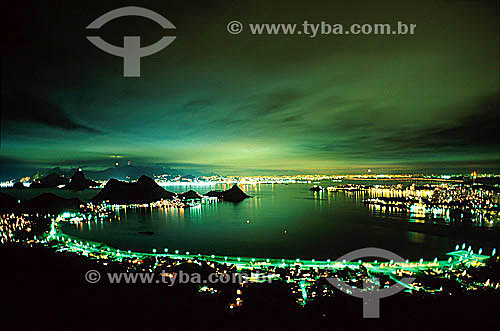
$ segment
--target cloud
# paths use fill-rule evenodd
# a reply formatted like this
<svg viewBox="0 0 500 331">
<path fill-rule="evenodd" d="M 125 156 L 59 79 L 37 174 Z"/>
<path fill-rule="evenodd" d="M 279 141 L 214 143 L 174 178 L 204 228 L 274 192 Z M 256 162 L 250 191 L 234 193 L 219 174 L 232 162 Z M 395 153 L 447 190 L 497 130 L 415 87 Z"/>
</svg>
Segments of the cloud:
<svg viewBox="0 0 500 331">
<path fill-rule="evenodd" d="M 496 148 L 500 147 L 500 118 L 499 95 L 485 97 L 470 106 L 461 106 L 456 108 L 456 113 L 461 113 L 465 110 L 468 114 L 458 118 L 454 121 L 436 123 L 430 127 L 419 129 L 406 131 L 402 131 L 384 138 L 384 141 L 399 149 L 410 148 L 418 150 L 426 150 L 433 149 L 436 151 L 448 149 L 461 149 L 468 148 L 483 149 Z"/>
<path fill-rule="evenodd" d="M 213 105 L 215 101 L 209 98 L 195 98 L 185 103 L 183 108 L 185 109 L 194 108 L 202 108 Z"/>
<path fill-rule="evenodd" d="M 4 96 L 3 101 L 3 119 L 7 121 L 22 123 L 28 123 L 37 125 L 41 124 L 49 127 L 67 130 L 77 130 L 89 133 L 100 133 L 101 131 L 97 129 L 78 123 L 70 118 L 60 107 L 44 98 L 38 97 L 28 93 L 19 91 L 7 91 Z"/>
<path fill-rule="evenodd" d="M 303 94 L 295 90 L 284 90 L 276 92 L 270 93 L 264 96 L 257 96 L 258 100 L 258 104 L 255 106 L 256 110 L 255 114 L 258 116 L 263 116 L 272 115 L 286 110 L 287 107 L 291 107 L 298 103 L 301 98 L 303 98 Z"/>
<path fill-rule="evenodd" d="M 450 114 L 446 120 L 422 123 L 418 125 L 412 125 L 412 121 L 404 121 L 396 119 L 393 111 L 372 105 L 367 104 L 362 107 L 352 107 L 337 113 L 333 118 L 317 128 L 299 147 L 305 154 L 327 159 L 334 156 L 342 159 L 355 160 L 366 160 L 371 162 L 402 161 L 418 160 L 422 162 L 440 158 L 444 161 L 459 157 L 465 159 L 479 157 L 486 159 L 499 155 L 497 150 L 500 146 L 500 115 L 499 98 L 496 94 L 456 105 L 449 109 L 443 109 L 446 113 Z"/>
</svg>

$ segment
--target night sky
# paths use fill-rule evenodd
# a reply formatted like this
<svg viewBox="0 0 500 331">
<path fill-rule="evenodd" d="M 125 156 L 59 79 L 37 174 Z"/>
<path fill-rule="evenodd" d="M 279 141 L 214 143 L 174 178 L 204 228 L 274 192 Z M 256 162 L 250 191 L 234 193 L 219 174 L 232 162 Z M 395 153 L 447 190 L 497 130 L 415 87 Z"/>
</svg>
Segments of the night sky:
<svg viewBox="0 0 500 331">
<path fill-rule="evenodd" d="M 219 1 L 163 1 L 44 1 L 13 3 L 7 12 L 8 33 L 2 69 L 2 117 L 0 162 L 11 165 L 109 167 L 117 160 L 131 160 L 137 164 L 159 163 L 178 168 L 204 169 L 222 174 L 247 174 L 286 171 L 305 173 L 340 173 L 364 171 L 368 169 L 414 171 L 425 169 L 500 169 L 498 87 L 498 1 L 423 1 L 410 5 L 402 1 L 355 1 L 348 5 L 333 2 L 293 1 Z M 399 21 L 417 24 L 414 35 L 317 35 L 314 39 L 304 35 L 257 36 L 250 33 L 247 23 L 301 23 L 305 20 L 314 23 L 395 23 Z M 141 45 L 150 45 L 165 35 L 177 36 L 176 40 L 162 51 L 141 59 L 141 78 L 123 78 L 123 59 L 103 52 L 85 38 L 95 34 L 116 46 L 123 46 L 123 36 L 141 36 Z M 136 5 L 156 11 L 172 22 L 178 29 L 165 31 L 156 23 L 145 18 L 125 17 L 107 23 L 96 34 L 84 28 L 107 11 L 126 5 Z M 229 34 L 225 27 L 232 19 L 244 23 L 244 31 L 238 35 Z"/>
</svg>

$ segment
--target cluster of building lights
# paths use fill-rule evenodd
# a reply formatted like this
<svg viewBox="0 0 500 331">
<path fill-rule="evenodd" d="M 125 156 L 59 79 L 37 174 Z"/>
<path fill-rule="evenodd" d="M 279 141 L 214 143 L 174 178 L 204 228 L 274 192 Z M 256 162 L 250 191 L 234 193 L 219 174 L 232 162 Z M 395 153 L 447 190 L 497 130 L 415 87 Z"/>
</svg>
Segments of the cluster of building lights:
<svg viewBox="0 0 500 331">
<path fill-rule="evenodd" d="M 159 208 L 181 208 L 197 206 L 217 200 L 217 198 L 203 198 L 198 201 L 185 201 L 177 197 L 147 204 L 111 205 L 107 203 L 96 204 L 89 203 L 81 205 L 79 212 L 65 212 L 51 219 L 50 230 L 34 239 L 25 235 L 32 231 L 34 224 L 30 215 L 5 214 L 0 217 L 1 243 L 18 242 L 28 242 L 54 246 L 57 251 L 75 253 L 100 261 L 104 264 L 117 263 L 125 267 L 127 271 L 155 271 L 178 266 L 183 263 L 195 263 L 202 264 L 221 274 L 237 270 L 252 271 L 252 275 L 245 280 L 256 283 L 274 280 L 286 282 L 297 296 L 297 303 L 304 304 L 312 298 L 329 294 L 334 290 L 326 287 L 319 280 L 331 277 L 338 277 L 350 285 L 359 286 L 362 279 L 375 275 L 381 277 L 380 286 L 387 287 L 398 281 L 394 276 L 402 277 L 410 275 L 418 279 L 406 287 L 408 293 L 447 293 L 456 289 L 443 288 L 440 279 L 452 280 L 461 291 L 475 291 L 483 289 L 499 290 L 500 283 L 495 279 L 479 280 L 472 275 L 475 269 L 485 266 L 488 259 L 499 260 L 494 249 L 490 255 L 484 255 L 481 248 L 475 252 L 465 244 L 459 245 L 448 256 L 447 260 L 411 261 L 399 262 L 310 260 L 220 256 L 186 252 L 182 253 L 178 250 L 160 249 L 149 252 L 136 252 L 113 248 L 102 243 L 85 240 L 63 233 L 60 224 L 64 222 L 76 223 L 112 220 L 115 215 L 113 209 L 142 207 Z M 393 186 L 377 185 L 373 186 L 355 185 L 343 185 L 328 187 L 326 191 L 362 192 L 368 195 L 366 201 L 370 208 L 399 208 L 408 210 L 414 214 L 425 214 L 429 212 L 439 215 L 449 215 L 449 210 L 460 210 L 482 219 L 498 221 L 499 196 L 496 192 L 471 185 L 448 182 L 443 184 L 426 185 L 421 187 L 397 185 Z M 340 180 L 347 177 L 318 176 L 312 176 L 224 178 L 226 184 L 234 181 L 245 184 L 268 183 L 306 182 L 325 180 Z M 242 305 L 242 284 L 228 308 L 233 309 Z M 220 291 L 215 287 L 202 286 L 199 292 L 215 294 Z M 427 283 L 429 274 L 437 282 Z"/>
<path fill-rule="evenodd" d="M 216 272 L 225 273 L 230 269 L 241 271 L 245 270 L 251 272 L 253 276 L 245 278 L 247 282 L 264 282 L 274 280 L 281 280 L 289 284 L 293 292 L 298 294 L 297 303 L 304 304 L 314 297 L 331 293 L 330 289 L 324 288 L 318 288 L 318 280 L 340 275 L 348 284 L 359 285 L 363 278 L 373 274 L 386 276 L 383 286 L 387 287 L 396 282 L 395 275 L 402 277 L 408 275 L 416 276 L 433 274 L 436 279 L 443 278 L 455 280 L 463 290 L 470 291 L 487 287 L 498 290 L 499 284 L 491 280 L 479 283 L 473 279 L 468 278 L 468 269 L 482 267 L 489 258 L 496 258 L 496 250 L 492 251 L 490 255 L 484 255 L 481 248 L 475 253 L 470 246 L 465 250 L 466 245 L 457 246 L 455 251 L 448 254 L 448 259 L 426 261 L 422 260 L 411 262 L 345 261 L 289 259 L 220 256 L 204 254 L 196 254 L 167 249 L 159 250 L 154 249 L 150 252 L 139 252 L 127 251 L 113 248 L 101 243 L 84 240 L 65 234 L 61 231 L 57 219 L 51 225 L 51 230 L 39 239 L 40 243 L 56 245 L 58 251 L 71 252 L 108 263 L 126 263 L 128 271 L 155 270 L 160 266 L 175 266 L 185 262 L 194 263 L 204 263 Z M 410 293 L 438 293 L 443 291 L 442 286 L 434 287 L 418 279 L 405 290 Z M 240 306 L 244 300 L 240 299 L 232 303 L 233 308 Z M 211 288 L 201 292 L 217 293 Z M 144 261 L 150 261 L 146 266 Z"/>
<path fill-rule="evenodd" d="M 450 291 L 439 283 L 439 279 L 453 280 L 462 291 L 474 291 L 485 289 L 498 290 L 500 285 L 497 279 L 477 280 L 472 276 L 473 270 L 484 266 L 489 258 L 498 260 L 495 249 L 488 255 L 483 254 L 483 249 L 475 251 L 464 243 L 455 247 L 455 251 L 448 253 L 448 259 L 425 261 L 421 259 L 415 262 L 373 261 L 349 261 L 286 259 L 221 256 L 187 252 L 165 249 L 148 252 L 136 252 L 113 248 L 102 243 L 85 240 L 63 233 L 60 225 L 64 222 L 96 221 L 100 219 L 97 215 L 105 217 L 107 209 L 103 206 L 89 206 L 85 206 L 87 214 L 67 212 L 51 218 L 50 229 L 41 235 L 27 237 L 23 235 L 32 231 L 33 225 L 29 215 L 17 215 L 10 214 L 2 215 L 0 220 L 1 238 L 2 243 L 11 242 L 21 242 L 36 243 L 55 247 L 57 251 L 74 253 L 100 261 L 104 264 L 117 263 L 131 272 L 164 270 L 185 263 L 193 263 L 202 264 L 220 274 L 238 271 L 248 271 L 252 274 L 240 284 L 231 309 L 239 307 L 244 303 L 241 294 L 245 283 L 252 282 L 256 283 L 277 280 L 286 282 L 297 296 L 297 303 L 303 304 L 319 296 L 330 295 L 333 289 L 326 287 L 319 280 L 331 277 L 339 277 L 352 286 L 361 286 L 360 281 L 366 277 L 376 275 L 381 278 L 381 286 L 388 287 L 398 280 L 394 276 L 402 277 L 410 275 L 418 278 L 415 282 L 407 286 L 406 291 L 410 293 L 440 293 Z M 218 288 L 213 287 L 199 287 L 202 293 L 218 293 Z M 437 280 L 435 284 L 427 284 L 424 277 L 419 278 L 419 275 L 432 276 Z M 97 214 L 89 218 L 93 212 Z"/>
<path fill-rule="evenodd" d="M 371 210 L 378 211 L 390 211 L 395 209 L 402 211 L 409 211 L 411 216 L 423 218 L 429 215 L 435 218 L 441 218 L 447 221 L 454 219 L 462 219 L 467 218 L 480 225 L 489 226 L 500 223 L 500 195 L 493 190 L 476 185 L 446 183 L 438 185 L 427 185 L 419 189 L 388 187 L 379 187 L 368 190 L 371 197 L 364 200 Z"/>
<path fill-rule="evenodd" d="M 2 214 L 0 217 L 0 243 L 2 244 L 15 242 L 19 242 L 23 235 L 31 232 L 34 225 L 33 220 L 27 215 L 6 214 Z"/>
</svg>

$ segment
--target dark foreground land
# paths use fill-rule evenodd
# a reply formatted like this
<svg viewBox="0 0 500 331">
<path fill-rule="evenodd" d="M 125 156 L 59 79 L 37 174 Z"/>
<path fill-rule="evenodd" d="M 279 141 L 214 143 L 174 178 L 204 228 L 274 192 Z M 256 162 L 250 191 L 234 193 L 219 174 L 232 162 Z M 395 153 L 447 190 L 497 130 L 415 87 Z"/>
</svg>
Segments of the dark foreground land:
<svg viewBox="0 0 500 331">
<path fill-rule="evenodd" d="M 421 297 L 402 293 L 381 300 L 381 319 L 362 319 L 362 300 L 339 293 L 333 298 L 318 299 L 304 307 L 297 306 L 289 290 L 280 284 L 265 284 L 247 288 L 243 307 L 230 311 L 227 305 L 229 299 L 215 294 L 200 294 L 196 285 L 181 284 L 170 287 L 165 284 L 111 284 L 102 281 L 96 284 L 87 283 L 84 277 L 87 270 L 111 271 L 96 262 L 74 255 L 55 254 L 51 249 L 41 247 L 31 248 L 10 245 L 0 248 L 0 258 L 2 263 L 1 284 L 2 303 L 1 322 L 3 329 L 107 329 L 111 328 L 142 329 L 241 329 L 309 329 L 313 330 L 324 329 L 434 329 L 447 328 L 462 329 L 484 327 L 497 328 L 499 295 L 475 296 L 435 296 Z"/>
</svg>

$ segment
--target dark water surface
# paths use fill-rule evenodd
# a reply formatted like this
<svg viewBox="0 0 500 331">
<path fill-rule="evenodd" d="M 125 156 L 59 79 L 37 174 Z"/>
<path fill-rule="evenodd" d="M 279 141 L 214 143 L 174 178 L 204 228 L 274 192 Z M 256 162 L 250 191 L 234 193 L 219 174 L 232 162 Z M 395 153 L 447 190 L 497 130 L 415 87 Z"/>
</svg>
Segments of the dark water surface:
<svg viewBox="0 0 500 331">
<path fill-rule="evenodd" d="M 312 184 L 261 184 L 240 186 L 253 197 L 237 204 L 221 202 L 183 210 L 173 209 L 129 208 L 119 210 L 120 221 L 94 224 L 66 225 L 64 231 L 84 238 L 103 242 L 124 250 L 150 251 L 154 248 L 159 251 L 168 248 L 171 252 L 177 249 L 183 252 L 239 256 L 335 259 L 352 250 L 367 247 L 387 248 L 405 258 L 432 258 L 454 249 L 460 239 L 426 233 L 409 231 L 404 227 L 412 218 L 404 215 L 380 214 L 369 211 L 362 201 L 366 193 L 329 192 L 315 193 L 308 191 Z M 182 192 L 191 189 L 203 193 L 213 189 L 228 189 L 227 185 L 220 184 L 215 186 L 166 186 L 169 191 Z M 395 220 L 404 226 L 388 225 L 388 220 Z M 467 241 L 467 244 L 480 245 L 476 242 Z M 140 232 L 155 232 L 149 236 Z"/>
</svg>

